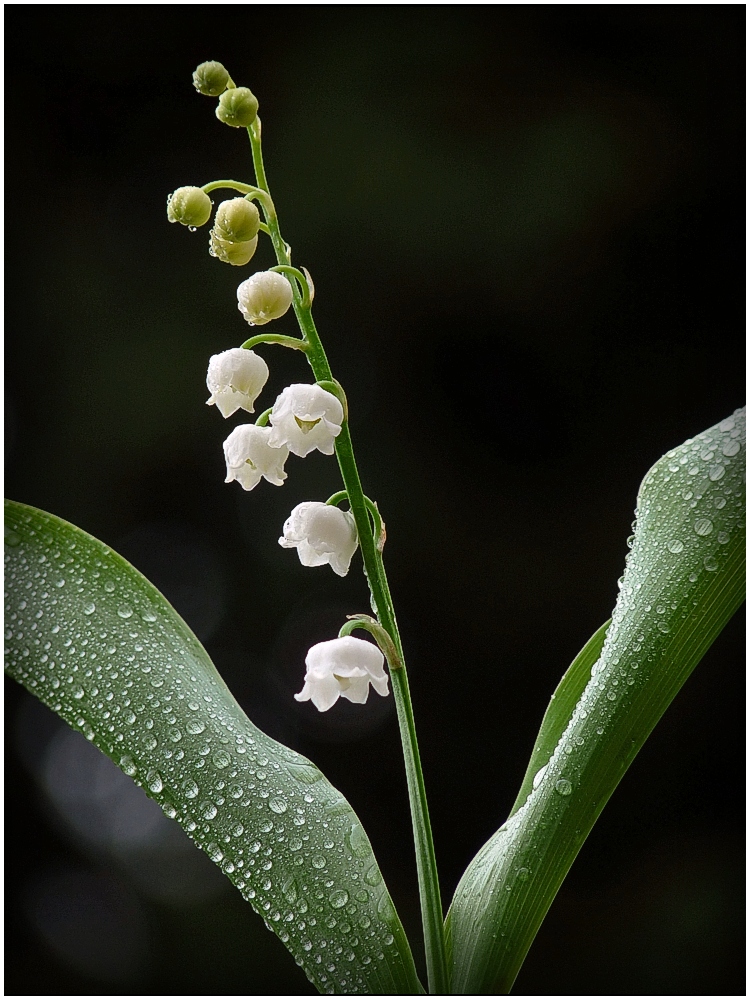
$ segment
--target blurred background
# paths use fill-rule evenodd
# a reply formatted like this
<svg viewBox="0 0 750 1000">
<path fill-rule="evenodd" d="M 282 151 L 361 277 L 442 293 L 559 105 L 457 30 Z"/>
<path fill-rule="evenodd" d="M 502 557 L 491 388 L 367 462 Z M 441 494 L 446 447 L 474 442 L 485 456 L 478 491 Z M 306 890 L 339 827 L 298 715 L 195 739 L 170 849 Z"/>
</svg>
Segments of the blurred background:
<svg viewBox="0 0 750 1000">
<path fill-rule="evenodd" d="M 356 567 L 343 582 L 326 568 L 306 570 L 276 542 L 291 507 L 339 489 L 336 463 L 318 454 L 288 463 L 285 489 L 224 485 L 222 442 L 233 424 L 205 405 L 207 359 L 249 335 L 234 298 L 238 281 L 273 262 L 266 241 L 249 267 L 232 269 L 207 255 L 208 232 L 167 225 L 165 199 L 175 187 L 225 177 L 253 180 L 245 135 L 216 122 L 213 101 L 193 91 L 190 72 L 202 60 L 218 59 L 259 97 L 267 170 L 286 238 L 316 281 L 315 315 L 335 373 L 347 390 L 360 474 L 387 521 L 386 561 L 406 646 L 446 907 L 465 865 L 508 814 L 551 693 L 567 665 L 614 606 L 639 482 L 659 455 L 743 405 L 744 15 L 743 5 L 439 6 L 144 6 L 32 7 L 17 5 L 7 10 L 6 494 L 74 522 L 120 551 L 158 586 L 198 634 L 238 700 L 259 728 L 310 757 L 349 799 L 366 827 L 421 964 L 419 915 L 407 801 L 392 699 L 372 698 L 365 709 L 341 702 L 325 716 L 296 701 L 309 645 L 335 635 L 346 614 L 368 610 L 367 586 Z M 6 686 L 7 994 L 310 994 L 306 978 L 227 881 L 126 777 L 11 681 Z M 727 627 L 645 746 L 585 845 L 538 936 L 514 990 L 517 995 L 743 994 L 743 630 L 739 617 Z M 300 355 L 268 346 L 271 374 L 262 407 L 288 383 L 310 379 Z M 291 312 L 273 332 L 295 333 Z"/>
</svg>

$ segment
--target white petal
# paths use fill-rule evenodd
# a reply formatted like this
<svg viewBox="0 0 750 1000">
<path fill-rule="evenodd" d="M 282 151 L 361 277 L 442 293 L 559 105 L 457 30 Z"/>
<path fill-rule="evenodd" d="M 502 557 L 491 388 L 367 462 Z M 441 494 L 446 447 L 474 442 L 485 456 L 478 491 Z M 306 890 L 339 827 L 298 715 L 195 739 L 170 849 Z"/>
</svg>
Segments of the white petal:
<svg viewBox="0 0 750 1000">
<path fill-rule="evenodd" d="M 354 703 L 361 704 L 366 703 L 369 693 L 369 680 L 366 678 L 352 678 L 345 687 L 342 683 L 341 696 Z"/>
<path fill-rule="evenodd" d="M 299 701 L 311 700 L 317 709 L 322 712 L 329 710 L 338 699 L 341 693 L 339 684 L 333 676 L 314 678 L 306 675 L 303 691 L 293 697 Z"/>
</svg>

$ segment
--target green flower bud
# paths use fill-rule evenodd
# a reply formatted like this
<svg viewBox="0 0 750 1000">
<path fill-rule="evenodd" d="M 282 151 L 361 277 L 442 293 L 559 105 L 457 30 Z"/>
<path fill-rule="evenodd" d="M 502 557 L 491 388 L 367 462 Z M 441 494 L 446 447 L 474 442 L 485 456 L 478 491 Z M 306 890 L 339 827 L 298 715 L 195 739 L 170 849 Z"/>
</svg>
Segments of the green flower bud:
<svg viewBox="0 0 750 1000">
<path fill-rule="evenodd" d="M 218 96 L 226 90 L 229 79 L 229 73 L 221 63 L 214 61 L 208 61 L 199 65 L 193 73 L 193 85 L 198 92 L 207 96 Z"/>
<path fill-rule="evenodd" d="M 254 203 L 243 198 L 235 198 L 221 202 L 217 210 L 214 228 L 215 234 L 224 241 L 232 243 L 239 243 L 251 240 L 259 232 L 260 218 L 258 210 Z"/>
<path fill-rule="evenodd" d="M 256 117 L 258 108 L 258 101 L 249 89 L 244 87 L 237 87 L 226 91 L 221 96 L 216 111 L 217 118 L 224 123 L 233 127 L 246 127 L 252 124 Z"/>
<path fill-rule="evenodd" d="M 209 250 L 211 255 L 223 262 L 237 266 L 242 266 L 248 263 L 256 251 L 258 240 L 257 236 L 248 241 L 238 242 L 231 242 L 220 238 L 212 229 Z"/>
<path fill-rule="evenodd" d="M 203 225 L 210 219 L 212 203 L 208 195 L 198 187 L 186 186 L 177 189 L 168 197 L 167 208 L 168 219 L 171 223 L 178 222 L 183 225 L 191 227 L 198 227 Z"/>
</svg>

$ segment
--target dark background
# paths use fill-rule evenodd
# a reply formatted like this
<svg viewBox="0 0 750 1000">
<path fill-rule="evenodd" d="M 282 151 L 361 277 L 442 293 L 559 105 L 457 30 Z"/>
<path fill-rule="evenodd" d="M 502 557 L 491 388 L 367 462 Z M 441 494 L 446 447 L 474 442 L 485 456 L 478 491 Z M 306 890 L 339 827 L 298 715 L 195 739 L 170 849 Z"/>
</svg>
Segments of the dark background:
<svg viewBox="0 0 750 1000">
<path fill-rule="evenodd" d="M 260 728 L 310 757 L 347 796 L 365 825 L 415 949 L 421 955 L 411 832 L 392 699 L 339 705 L 325 715 L 295 702 L 308 646 L 336 634 L 345 614 L 369 609 L 359 562 L 343 582 L 327 569 L 305 570 L 275 542 L 291 507 L 340 488 L 335 462 L 318 454 L 289 461 L 284 490 L 262 483 L 251 495 L 223 482 L 222 441 L 233 424 L 205 405 L 206 360 L 248 336 L 234 299 L 238 281 L 272 262 L 267 241 L 248 268 L 232 269 L 207 256 L 207 234 L 166 224 L 165 196 L 176 187 L 231 176 L 252 180 L 245 136 L 216 122 L 213 100 L 194 93 L 190 72 L 203 59 L 218 59 L 259 97 L 269 178 L 286 237 L 316 282 L 315 315 L 335 373 L 347 390 L 361 475 L 388 522 L 386 559 L 407 653 L 446 906 L 465 864 L 505 817 L 515 797 L 547 701 L 565 667 L 613 608 L 640 479 L 661 453 L 723 418 L 743 402 L 743 6 L 157 6 L 7 8 L 7 495 L 67 518 L 115 547 L 152 579 L 196 630 L 237 698 Z M 202 856 L 19 687 L 7 683 L 7 994 L 306 994 L 312 989 L 276 939 Z M 513 992 L 522 995 L 743 995 L 743 634 L 739 618 L 728 626 L 642 751 L 590 837 L 539 934 Z M 263 407 L 289 382 L 310 380 L 301 356 L 268 346 L 271 375 Z M 273 332 L 295 332 L 291 312 Z"/>
</svg>

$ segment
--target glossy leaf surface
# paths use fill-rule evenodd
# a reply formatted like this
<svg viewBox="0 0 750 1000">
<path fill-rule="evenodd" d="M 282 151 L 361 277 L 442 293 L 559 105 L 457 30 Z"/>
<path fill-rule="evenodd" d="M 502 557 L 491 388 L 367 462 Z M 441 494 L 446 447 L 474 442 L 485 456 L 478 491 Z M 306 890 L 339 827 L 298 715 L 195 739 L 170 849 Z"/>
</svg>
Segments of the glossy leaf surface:
<svg viewBox="0 0 750 1000">
<path fill-rule="evenodd" d="M 6 501 L 5 555 L 6 573 L 6 671 L 96 745 L 157 802 L 217 864 L 285 944 L 321 994 L 423 994 L 405 936 L 364 831 L 350 805 L 310 761 L 266 736 L 250 722 L 216 671 L 201 644 L 158 591 L 120 556 L 81 530 L 49 514 Z"/>
<path fill-rule="evenodd" d="M 507 994 L 539 927 L 575 857 L 612 792 L 670 702 L 744 598 L 745 511 L 744 506 L 744 458 L 745 414 L 742 410 L 667 454 L 646 475 L 638 496 L 635 533 L 611 624 L 600 629 L 579 654 L 558 688 L 543 723 L 522 788 L 509 819 L 476 855 L 459 883 L 446 921 L 453 994 Z"/>
</svg>

